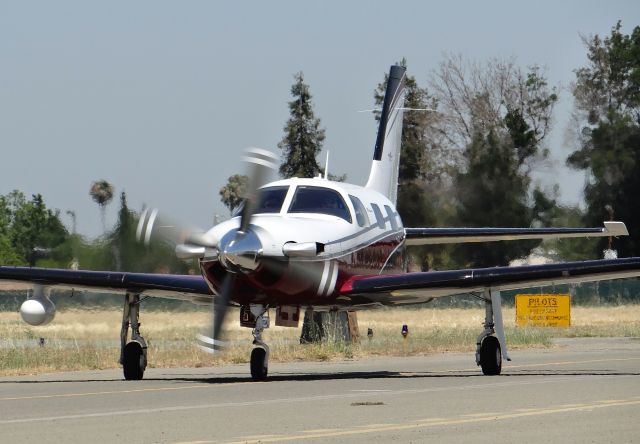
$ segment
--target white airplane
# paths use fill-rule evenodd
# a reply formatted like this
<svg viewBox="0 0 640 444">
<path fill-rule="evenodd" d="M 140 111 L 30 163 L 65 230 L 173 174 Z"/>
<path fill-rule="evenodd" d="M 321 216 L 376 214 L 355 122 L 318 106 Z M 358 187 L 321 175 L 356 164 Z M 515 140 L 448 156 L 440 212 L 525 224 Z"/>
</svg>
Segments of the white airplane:
<svg viewBox="0 0 640 444">
<path fill-rule="evenodd" d="M 269 309 L 276 309 L 276 325 L 297 326 L 301 310 L 311 306 L 317 310 L 355 310 L 390 305 L 425 303 L 436 297 L 477 292 L 486 304 L 484 328 L 478 337 L 475 357 L 484 374 L 500 374 L 503 357 L 508 360 L 502 317 L 500 292 L 504 290 L 565 283 L 640 276 L 640 258 L 583 261 L 526 266 L 407 273 L 406 246 L 462 242 L 628 235 L 622 222 L 605 222 L 604 228 L 405 228 L 395 207 L 396 201 L 404 100 L 405 68 L 391 66 L 369 178 L 365 186 L 334 182 L 321 178 L 297 178 L 266 183 L 267 174 L 276 167 L 276 157 L 267 151 L 250 148 L 245 160 L 252 166 L 248 196 L 240 214 L 205 231 L 176 231 L 161 221 L 156 210 L 142 212 L 137 236 L 146 242 L 162 234 L 177 242 L 176 252 L 180 258 L 197 258 L 201 271 L 200 276 L 14 267 L 0 267 L 0 279 L 33 283 L 33 296 L 22 304 L 20 311 L 24 320 L 31 325 L 44 325 L 53 319 L 56 309 L 49 299 L 50 287 L 102 289 L 125 294 L 120 357 L 125 379 L 142 379 L 147 363 L 147 346 L 138 329 L 140 295 L 175 298 L 212 303 L 214 316 L 211 332 L 198 338 L 200 346 L 211 352 L 222 349 L 221 326 L 229 305 L 240 306 L 241 325 L 253 328 L 254 344 L 250 364 L 252 379 L 264 380 L 268 372 L 269 347 L 262 339 L 263 330 L 269 326 Z"/>
</svg>

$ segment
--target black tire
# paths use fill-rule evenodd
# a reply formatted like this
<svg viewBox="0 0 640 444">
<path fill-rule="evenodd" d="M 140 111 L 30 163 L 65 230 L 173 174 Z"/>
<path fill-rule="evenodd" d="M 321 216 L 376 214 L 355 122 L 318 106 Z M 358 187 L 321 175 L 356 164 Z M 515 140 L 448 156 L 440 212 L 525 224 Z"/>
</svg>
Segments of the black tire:
<svg viewBox="0 0 640 444">
<path fill-rule="evenodd" d="M 266 379 L 268 371 L 267 363 L 265 362 L 266 352 L 263 348 L 256 347 L 252 350 L 251 355 L 250 367 L 252 379 L 255 381 L 261 381 Z"/>
<path fill-rule="evenodd" d="M 501 348 L 498 339 L 494 336 L 488 336 L 483 339 L 480 350 L 480 364 L 483 374 L 488 375 L 499 375 L 501 372 L 502 357 L 501 352 Z"/>
<path fill-rule="evenodd" d="M 146 367 L 145 359 L 142 345 L 138 342 L 132 341 L 125 345 L 123 356 L 123 371 L 125 380 L 141 380 L 143 377 L 144 371 Z"/>
</svg>

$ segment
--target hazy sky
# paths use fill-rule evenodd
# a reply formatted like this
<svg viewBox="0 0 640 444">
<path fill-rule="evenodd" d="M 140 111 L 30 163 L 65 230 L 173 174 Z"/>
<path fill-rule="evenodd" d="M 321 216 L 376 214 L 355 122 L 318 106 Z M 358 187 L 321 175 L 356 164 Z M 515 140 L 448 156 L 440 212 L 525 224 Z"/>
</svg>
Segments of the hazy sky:
<svg viewBox="0 0 640 444">
<path fill-rule="evenodd" d="M 199 226 L 210 226 L 215 212 L 227 215 L 217 192 L 231 174 L 242 171 L 239 152 L 248 145 L 274 149 L 283 136 L 294 73 L 302 71 L 314 97 L 315 111 L 326 130 L 325 148 L 331 151 L 330 169 L 335 173 L 347 173 L 349 182 L 363 183 L 368 172 L 376 130 L 372 115 L 356 111 L 373 107 L 373 90 L 392 64 L 406 56 L 410 72 L 422 86 L 445 52 L 460 53 L 482 62 L 490 57 L 516 57 L 522 68 L 535 63 L 545 66 L 551 83 L 566 86 L 573 80 L 573 70 L 585 64 L 586 54 L 579 35 L 607 34 L 619 18 L 626 34 L 640 22 L 639 1 L 480 1 L 459 2 L 395 1 L 228 1 L 43 2 L 1 0 L 0 9 L 0 195 L 15 189 L 43 195 L 48 206 L 60 209 L 66 224 L 71 226 L 65 210 L 76 210 L 79 233 L 95 237 L 101 230 L 98 207 L 87 195 L 92 181 L 103 178 L 113 183 L 118 194 L 124 189 L 134 210 L 147 203 Z M 574 148 L 563 146 L 562 134 L 571 104 L 569 94 L 563 91 L 564 101 L 558 109 L 554 135 L 551 140 L 552 162 L 539 176 L 544 183 L 561 182 L 563 201 L 576 203 L 580 200 L 583 178 L 565 169 L 564 159 Z M 108 220 L 113 223 L 118 206 L 117 196 L 108 211 Z"/>
</svg>

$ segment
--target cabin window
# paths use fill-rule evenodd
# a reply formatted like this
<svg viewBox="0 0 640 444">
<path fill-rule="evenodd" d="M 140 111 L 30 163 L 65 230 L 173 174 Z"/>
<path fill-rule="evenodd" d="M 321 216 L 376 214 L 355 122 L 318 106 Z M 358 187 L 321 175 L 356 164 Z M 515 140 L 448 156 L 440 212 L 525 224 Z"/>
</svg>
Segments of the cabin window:
<svg viewBox="0 0 640 444">
<path fill-rule="evenodd" d="M 390 221 L 392 229 L 395 231 L 398 229 L 398 224 L 395 213 L 394 212 L 388 205 L 384 205 L 384 207 L 386 211 Z"/>
<path fill-rule="evenodd" d="M 356 220 L 358 226 L 363 227 L 368 226 L 369 222 L 365 207 L 359 199 L 352 195 L 348 195 L 354 207 Z"/>
<path fill-rule="evenodd" d="M 310 186 L 298 186 L 289 209 L 288 213 L 312 213 L 325 214 L 339 217 L 350 223 L 352 221 L 350 213 L 343 198 L 337 191 L 326 188 Z"/>
<path fill-rule="evenodd" d="M 379 229 L 385 229 L 385 219 L 378 205 L 373 203 L 371 205 L 373 209 L 377 224 Z"/>
</svg>

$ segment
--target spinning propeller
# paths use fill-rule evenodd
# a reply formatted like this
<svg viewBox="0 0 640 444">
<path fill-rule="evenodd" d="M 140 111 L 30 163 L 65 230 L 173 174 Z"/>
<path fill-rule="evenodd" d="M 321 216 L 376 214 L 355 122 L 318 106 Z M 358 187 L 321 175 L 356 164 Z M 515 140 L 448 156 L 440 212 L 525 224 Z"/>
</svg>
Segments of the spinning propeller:
<svg viewBox="0 0 640 444">
<path fill-rule="evenodd" d="M 269 177 L 277 167 L 277 158 L 272 152 L 257 148 L 248 148 L 243 158 L 247 165 L 248 183 L 239 228 L 229 232 L 219 239 L 209 231 L 182 226 L 164 217 L 160 216 L 157 209 L 145 209 L 141 215 L 136 234 L 138 240 L 148 245 L 151 241 L 160 240 L 174 245 L 177 256 L 184 259 L 192 258 L 209 259 L 217 257 L 227 272 L 217 295 L 212 304 L 213 316 L 211 328 L 203 334 L 197 336 L 198 346 L 211 354 L 223 348 L 226 344 L 221 339 L 222 324 L 226 315 L 237 273 L 252 271 L 258 268 L 262 247 L 259 237 L 251 228 L 251 221 L 259 203 L 259 188 L 268 182 Z"/>
</svg>

